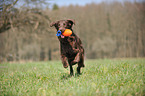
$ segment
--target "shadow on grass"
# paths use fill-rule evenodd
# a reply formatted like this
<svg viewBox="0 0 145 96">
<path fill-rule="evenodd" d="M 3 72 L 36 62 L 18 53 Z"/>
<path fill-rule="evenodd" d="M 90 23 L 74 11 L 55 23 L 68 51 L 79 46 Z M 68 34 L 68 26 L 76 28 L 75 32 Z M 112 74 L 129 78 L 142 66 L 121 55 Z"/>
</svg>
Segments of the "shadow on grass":
<svg viewBox="0 0 145 96">
<path fill-rule="evenodd" d="M 72 77 L 76 78 L 81 77 L 79 76 L 83 74 L 81 73 L 82 74 L 74 73 L 76 74 L 72 76 L 72 75 L 65 73 L 63 73 L 61 77 L 62 80 L 66 80 Z"/>
</svg>

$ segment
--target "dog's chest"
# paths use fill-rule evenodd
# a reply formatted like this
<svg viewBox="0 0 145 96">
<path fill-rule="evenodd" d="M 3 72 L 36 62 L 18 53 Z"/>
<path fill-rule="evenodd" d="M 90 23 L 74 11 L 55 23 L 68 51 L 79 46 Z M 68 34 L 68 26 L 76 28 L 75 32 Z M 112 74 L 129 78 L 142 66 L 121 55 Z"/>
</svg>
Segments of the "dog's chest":
<svg viewBox="0 0 145 96">
<path fill-rule="evenodd" d="M 61 53 L 67 56 L 67 57 L 71 57 L 75 55 L 76 55 L 77 51 L 75 50 L 78 49 L 77 38 L 74 36 L 71 36 L 67 37 L 64 39 L 59 38 L 61 50 Z"/>
<path fill-rule="evenodd" d="M 75 44 L 71 45 L 70 43 L 71 42 L 67 43 L 61 44 L 61 53 L 68 57 L 72 57 L 76 55 L 77 51 L 76 53 L 75 48 L 77 48 L 76 43 L 75 45 L 76 42 L 73 43 Z"/>
<path fill-rule="evenodd" d="M 74 53 L 73 47 L 75 46 L 73 46 L 68 43 L 63 43 L 65 44 L 61 44 L 61 51 L 66 54 L 70 54 L 70 55 Z"/>
</svg>

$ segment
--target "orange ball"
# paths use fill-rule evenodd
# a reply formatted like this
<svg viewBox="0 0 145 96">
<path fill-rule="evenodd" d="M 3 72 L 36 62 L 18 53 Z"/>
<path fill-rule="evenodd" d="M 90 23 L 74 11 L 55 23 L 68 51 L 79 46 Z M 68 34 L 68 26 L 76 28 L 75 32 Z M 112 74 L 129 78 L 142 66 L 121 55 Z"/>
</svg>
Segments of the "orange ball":
<svg viewBox="0 0 145 96">
<path fill-rule="evenodd" d="M 64 36 L 70 36 L 72 33 L 73 32 L 69 29 L 67 29 L 61 34 Z"/>
</svg>

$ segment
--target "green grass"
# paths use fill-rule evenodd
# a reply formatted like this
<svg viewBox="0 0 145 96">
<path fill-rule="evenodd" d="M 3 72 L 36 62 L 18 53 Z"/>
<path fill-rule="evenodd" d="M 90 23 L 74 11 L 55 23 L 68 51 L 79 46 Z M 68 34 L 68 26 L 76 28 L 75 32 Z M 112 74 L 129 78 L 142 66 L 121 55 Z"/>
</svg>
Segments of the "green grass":
<svg viewBox="0 0 145 96">
<path fill-rule="evenodd" d="M 42 62 L 38 62 L 16 63 L 6 63 L 0 64 L 0 96 L 57 96 L 110 96 L 141 96 L 145 95 L 145 59 L 105 59 L 103 60 L 86 60 L 85 63 L 86 67 L 82 69 L 82 74 L 78 76 L 79 75 L 76 75 L 72 77 L 69 76 L 69 67 L 68 69 L 64 69 L 61 63 L 61 61 Z M 74 67 L 74 71 L 76 72 L 76 66 L 77 68 L 76 64 Z"/>
</svg>

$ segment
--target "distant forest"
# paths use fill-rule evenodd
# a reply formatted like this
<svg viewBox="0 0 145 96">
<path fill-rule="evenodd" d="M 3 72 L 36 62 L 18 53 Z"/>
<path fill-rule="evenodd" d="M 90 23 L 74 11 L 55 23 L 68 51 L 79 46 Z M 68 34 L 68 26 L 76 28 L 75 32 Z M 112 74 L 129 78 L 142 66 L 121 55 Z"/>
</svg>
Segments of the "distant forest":
<svg viewBox="0 0 145 96">
<path fill-rule="evenodd" d="M 56 32 L 55 28 L 51 28 L 50 25 L 51 21 L 70 19 L 74 19 L 76 23 L 73 27 L 75 33 L 81 38 L 83 45 L 85 49 L 85 59 L 89 59 L 108 58 L 145 57 L 145 3 L 141 3 L 133 2 L 135 3 L 127 2 L 122 3 L 118 2 L 108 3 L 103 2 L 99 4 L 94 4 L 94 3 L 83 6 L 74 5 L 59 7 L 55 4 L 52 9 L 46 8 L 47 9 L 38 8 L 40 7 L 32 8 L 26 7 L 18 9 L 19 8 L 12 7 L 7 10 L 8 6 L 1 7 L 0 16 L 0 61 L 17 61 L 30 60 L 34 61 L 45 60 L 60 60 L 59 42 L 56 36 Z"/>
</svg>

